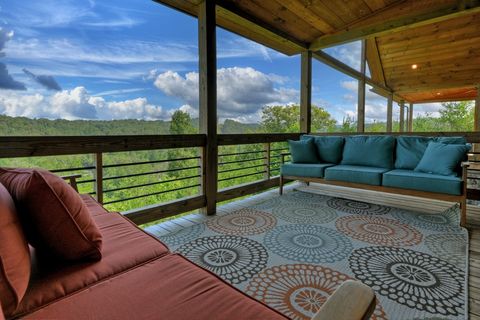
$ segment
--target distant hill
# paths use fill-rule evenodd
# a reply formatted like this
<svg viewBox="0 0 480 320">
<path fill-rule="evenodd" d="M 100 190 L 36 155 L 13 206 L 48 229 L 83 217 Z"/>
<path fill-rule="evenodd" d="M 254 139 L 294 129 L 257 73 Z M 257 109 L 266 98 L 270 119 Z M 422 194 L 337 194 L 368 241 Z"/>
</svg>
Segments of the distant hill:
<svg viewBox="0 0 480 320">
<path fill-rule="evenodd" d="M 5 136 L 58 136 L 81 135 L 116 135 L 133 134 L 137 135 L 160 134 L 169 134 L 170 121 L 120 120 L 107 121 L 95 120 L 76 120 L 72 121 L 66 120 L 32 119 L 24 117 L 11 117 L 0 114 L 0 135 Z M 259 132 L 260 128 L 259 124 L 245 124 L 233 120 L 227 119 L 223 124 L 219 124 L 219 133 L 248 133 Z M 198 129 L 198 119 L 192 119 L 192 124 Z"/>
</svg>

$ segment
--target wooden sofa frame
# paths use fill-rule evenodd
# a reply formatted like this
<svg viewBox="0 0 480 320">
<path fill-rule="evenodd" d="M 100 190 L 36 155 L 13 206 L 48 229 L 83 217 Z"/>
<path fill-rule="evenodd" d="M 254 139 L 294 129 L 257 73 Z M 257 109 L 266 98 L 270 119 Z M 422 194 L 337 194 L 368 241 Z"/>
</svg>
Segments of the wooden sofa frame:
<svg viewBox="0 0 480 320">
<path fill-rule="evenodd" d="M 281 196 L 283 193 L 283 186 L 286 180 L 296 180 L 308 183 L 312 182 L 317 183 L 367 190 L 411 196 L 459 203 L 461 209 L 460 220 L 460 226 L 465 227 L 466 223 L 467 191 L 467 171 L 469 166 L 469 162 L 462 162 L 462 179 L 463 183 L 461 195 L 454 195 L 430 192 L 399 188 L 391 187 L 379 186 L 357 183 L 346 182 L 340 181 L 326 180 L 322 178 L 293 176 L 284 176 L 280 174 L 280 182 L 279 190 Z M 290 154 L 286 153 L 281 153 L 281 165 L 285 164 L 285 157 Z"/>
</svg>

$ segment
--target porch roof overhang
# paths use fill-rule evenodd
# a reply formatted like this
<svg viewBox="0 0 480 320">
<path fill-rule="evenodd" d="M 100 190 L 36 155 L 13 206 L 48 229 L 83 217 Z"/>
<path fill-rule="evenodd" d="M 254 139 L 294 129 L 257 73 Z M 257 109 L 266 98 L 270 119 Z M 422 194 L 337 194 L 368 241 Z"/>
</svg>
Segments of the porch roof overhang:
<svg viewBox="0 0 480 320">
<path fill-rule="evenodd" d="M 281 0 L 216 0 L 217 25 L 223 28 L 288 55 L 294 55 L 309 50 L 315 52 L 331 46 L 362 39 L 367 39 L 367 59 L 372 79 L 380 86 L 391 90 L 398 97 L 412 103 L 475 99 L 480 81 L 480 0 Z M 194 16 L 198 16 L 199 4 L 204 0 L 154 0 Z M 416 69 L 412 69 L 412 65 L 417 65 Z"/>
</svg>

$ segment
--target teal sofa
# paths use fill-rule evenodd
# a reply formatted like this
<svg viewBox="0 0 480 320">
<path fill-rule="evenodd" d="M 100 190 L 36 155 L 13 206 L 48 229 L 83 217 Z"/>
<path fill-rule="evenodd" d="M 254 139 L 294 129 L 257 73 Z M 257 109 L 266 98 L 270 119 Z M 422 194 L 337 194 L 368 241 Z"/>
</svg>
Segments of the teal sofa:
<svg viewBox="0 0 480 320">
<path fill-rule="evenodd" d="M 461 203 L 461 226 L 465 225 L 466 213 L 466 175 L 467 171 L 466 154 L 470 147 L 464 137 L 443 137 L 376 135 L 324 136 L 302 135 L 299 142 L 290 141 L 290 146 L 292 157 L 292 162 L 286 163 L 284 153 L 282 160 L 280 179 L 280 193 L 283 193 L 283 184 L 286 179 L 337 185 L 400 194 L 430 198 Z"/>
</svg>

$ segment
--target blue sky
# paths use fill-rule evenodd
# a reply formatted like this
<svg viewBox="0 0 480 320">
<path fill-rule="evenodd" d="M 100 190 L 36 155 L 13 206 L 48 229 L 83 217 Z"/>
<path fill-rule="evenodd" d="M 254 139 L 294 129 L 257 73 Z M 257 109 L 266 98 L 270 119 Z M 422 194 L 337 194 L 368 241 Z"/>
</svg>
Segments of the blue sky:
<svg viewBox="0 0 480 320">
<path fill-rule="evenodd" d="M 74 119 L 169 119 L 173 111 L 181 109 L 196 117 L 198 105 L 198 75 L 197 20 L 152 1 L 102 0 L 79 0 L 9 1 L 1 0 L 0 16 L 0 113 L 16 116 Z M 229 118 L 244 122 L 259 122 L 261 110 L 264 105 L 299 103 L 300 56 L 289 57 L 219 28 L 217 32 L 218 74 L 218 100 L 220 121 Z M 346 115 L 353 115 L 356 108 L 356 81 L 315 61 L 313 72 L 313 102 L 324 107 L 340 122 Z M 353 43 L 326 51 L 354 67 L 358 67 L 359 44 Z M 367 121 L 384 120 L 385 101 L 372 94 L 367 95 Z"/>
</svg>

